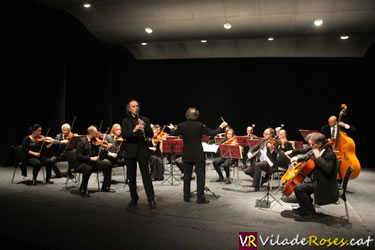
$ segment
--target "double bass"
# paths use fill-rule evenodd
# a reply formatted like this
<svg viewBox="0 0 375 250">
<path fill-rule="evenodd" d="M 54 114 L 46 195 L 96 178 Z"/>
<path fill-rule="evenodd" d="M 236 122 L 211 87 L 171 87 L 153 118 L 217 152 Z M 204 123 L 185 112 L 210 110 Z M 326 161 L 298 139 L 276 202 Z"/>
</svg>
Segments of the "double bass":
<svg viewBox="0 0 375 250">
<path fill-rule="evenodd" d="M 338 180 L 342 180 L 344 177 L 350 165 L 353 169 L 353 173 L 350 175 L 350 179 L 355 179 L 359 175 L 360 171 L 360 163 L 356 156 L 355 151 L 355 144 L 352 138 L 347 135 L 347 133 L 341 130 L 339 125 L 337 127 L 336 140 L 334 146 L 333 144 L 333 149 L 336 155 L 337 159 L 342 161 L 337 177 Z M 347 111 L 347 107 L 346 103 L 341 105 L 342 110 L 340 112 L 339 116 L 338 123 L 340 123 L 344 114 L 345 116 Z"/>
</svg>

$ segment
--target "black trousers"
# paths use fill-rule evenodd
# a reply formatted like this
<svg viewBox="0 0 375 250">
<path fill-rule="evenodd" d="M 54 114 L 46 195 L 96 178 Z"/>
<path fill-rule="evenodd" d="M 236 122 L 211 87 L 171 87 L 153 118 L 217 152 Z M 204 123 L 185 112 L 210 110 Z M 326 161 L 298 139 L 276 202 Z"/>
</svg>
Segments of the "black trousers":
<svg viewBox="0 0 375 250">
<path fill-rule="evenodd" d="M 175 164 L 180 170 L 183 175 L 184 173 L 184 169 L 183 164 L 182 157 L 177 157 L 174 162 L 175 162 Z"/>
<path fill-rule="evenodd" d="M 184 171 L 185 169 L 184 178 L 184 188 L 183 186 L 184 198 L 186 198 L 187 199 L 191 197 L 191 180 L 193 168 L 195 165 L 195 171 L 197 178 L 197 201 L 201 201 L 205 199 L 204 191 L 205 183 L 205 164 L 204 162 L 194 163 L 190 163 L 184 162 Z"/>
<path fill-rule="evenodd" d="M 312 183 L 300 183 L 295 186 L 294 191 L 296 197 L 299 203 L 300 207 L 302 213 L 308 215 L 312 215 L 316 213 L 313 205 L 313 201 L 310 194 L 314 193 L 314 184 Z"/>
<path fill-rule="evenodd" d="M 137 193 L 136 175 L 137 165 L 137 161 L 141 172 L 143 184 L 148 200 L 154 200 L 154 191 L 152 182 L 148 167 L 149 161 L 148 157 L 137 155 L 136 158 L 126 159 L 125 158 L 125 162 L 127 167 L 127 176 L 129 180 L 129 185 L 131 198 L 136 200 L 140 199 Z"/>
<path fill-rule="evenodd" d="M 219 177 L 223 177 L 223 175 L 220 166 L 221 168 L 221 164 L 223 164 L 223 167 L 225 171 L 226 175 L 226 177 L 230 178 L 230 168 L 229 170 L 231 163 L 232 165 L 232 159 L 228 159 L 220 157 L 218 158 L 216 158 L 213 162 L 214 167 L 217 172 L 219 176 Z"/>
<path fill-rule="evenodd" d="M 37 176 L 39 171 L 43 165 L 46 165 L 46 178 L 48 181 L 51 177 L 51 172 L 53 168 L 54 170 L 57 175 L 56 171 L 60 172 L 56 166 L 55 158 L 51 157 L 52 158 L 48 158 L 47 156 L 42 155 L 39 157 L 29 157 L 28 161 L 27 159 L 27 164 L 33 167 L 33 177 L 35 181 L 37 180 Z M 22 170 L 24 176 L 26 176 L 26 174 L 24 174 L 26 171 L 26 166 L 24 166 L 24 168 Z"/>
<path fill-rule="evenodd" d="M 82 173 L 82 182 L 80 188 L 82 190 L 88 191 L 87 190 L 88 182 L 92 172 L 100 171 L 100 169 L 103 173 L 104 177 L 102 188 L 109 187 L 110 187 L 111 183 L 112 167 L 112 165 L 110 161 L 105 159 L 106 160 L 100 160 L 97 162 L 84 163 L 80 164 L 80 165 L 77 171 L 78 172 Z"/>
<path fill-rule="evenodd" d="M 61 172 L 57 166 L 56 163 L 58 160 L 59 159 L 55 156 L 50 157 L 47 161 L 47 165 L 50 164 L 51 166 L 51 168 L 49 170 L 47 169 L 46 179 L 47 177 L 48 181 L 51 177 L 51 169 L 52 169 L 57 177 L 61 176 Z M 60 161 L 62 161 L 61 159 Z"/>
<path fill-rule="evenodd" d="M 163 180 L 164 179 L 164 175 L 165 167 L 163 161 L 164 160 L 160 157 L 155 155 L 151 155 L 150 159 L 151 177 L 153 179 Z"/>
<path fill-rule="evenodd" d="M 265 161 L 263 162 L 257 162 L 248 167 L 245 168 L 244 173 L 253 177 L 252 187 L 254 187 L 258 189 L 261 179 L 261 170 L 265 171 L 267 173 L 266 178 L 269 176 L 271 169 L 267 162 Z"/>
<path fill-rule="evenodd" d="M 247 153 L 248 154 L 250 148 L 248 147 L 250 146 L 244 146 L 242 152 L 242 160 L 241 160 L 244 166 L 245 167 L 246 167 L 246 163 L 248 159 Z"/>
</svg>

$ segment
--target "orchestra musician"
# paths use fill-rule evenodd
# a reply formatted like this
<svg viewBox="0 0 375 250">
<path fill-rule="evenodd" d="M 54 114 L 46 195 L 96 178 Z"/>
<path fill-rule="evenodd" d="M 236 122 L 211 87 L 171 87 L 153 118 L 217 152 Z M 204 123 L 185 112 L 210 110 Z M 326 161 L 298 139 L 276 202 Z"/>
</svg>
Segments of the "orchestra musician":
<svg viewBox="0 0 375 250">
<path fill-rule="evenodd" d="M 270 128 L 264 129 L 263 139 L 253 147 L 249 150 L 251 151 L 247 154 L 249 159 L 256 157 L 256 161 L 255 163 L 252 161 L 250 166 L 249 166 L 244 169 L 244 173 L 253 177 L 252 187 L 248 191 L 250 192 L 259 191 L 259 187 L 268 180 L 269 173 L 277 170 L 278 161 L 277 158 L 277 142 L 271 141 L 274 139 L 275 133 L 274 129 Z M 262 170 L 266 172 L 266 176 L 261 180 L 261 172 Z M 274 167 L 271 167 L 268 161 L 272 162 Z M 260 152 L 255 156 L 252 154 L 258 151 Z"/>
<path fill-rule="evenodd" d="M 339 196 L 337 180 L 336 179 L 336 156 L 330 145 L 329 146 L 323 133 L 313 133 L 311 136 L 311 145 L 315 166 L 312 171 L 312 183 L 305 183 L 305 182 L 298 184 L 294 187 L 294 192 L 299 204 L 299 208 L 292 211 L 301 216 L 305 216 L 314 218 L 318 217 L 313 205 L 313 201 L 310 194 L 314 194 L 316 204 L 323 205 L 337 202 Z M 297 161 L 298 159 L 301 161 L 305 160 L 310 157 L 308 152 L 304 158 L 293 157 L 291 161 Z"/>
<path fill-rule="evenodd" d="M 184 174 L 184 201 L 189 202 L 191 197 L 190 186 L 193 167 L 195 166 L 195 171 L 197 178 L 197 203 L 202 204 L 210 202 L 205 197 L 204 191 L 205 183 L 205 157 L 202 145 L 202 134 L 213 136 L 222 131 L 228 125 L 226 122 L 222 122 L 218 128 L 214 130 L 209 129 L 202 123 L 198 121 L 200 113 L 198 109 L 194 107 L 191 107 L 186 110 L 185 116 L 187 120 L 179 124 L 176 129 L 173 125 L 168 126 L 171 135 L 182 135 L 184 142 L 183 152 Z"/>
<path fill-rule="evenodd" d="M 104 160 L 108 160 L 112 163 L 112 167 L 115 165 L 119 166 L 123 166 L 126 165 L 125 162 L 123 154 L 123 150 L 121 150 L 124 139 L 121 137 L 122 131 L 121 125 L 116 123 L 112 127 L 110 133 L 105 135 L 104 139 L 108 144 L 108 145 L 104 150 Z M 128 184 L 128 180 L 127 175 L 125 179 L 125 184 Z"/>
<path fill-rule="evenodd" d="M 151 155 L 150 156 L 150 162 L 151 176 L 152 180 L 164 180 L 164 173 L 165 167 L 163 161 L 161 150 L 161 139 L 157 136 L 159 136 L 160 130 L 154 129 L 153 132 L 154 136 L 153 137 L 149 142 L 148 144 Z"/>
<path fill-rule="evenodd" d="M 288 141 L 287 137 L 287 133 L 285 129 L 281 129 L 279 132 L 278 137 L 278 145 L 277 149 L 278 153 L 278 166 L 282 168 L 287 169 L 290 163 L 290 159 L 285 156 L 285 152 L 292 150 L 293 150 L 293 148 L 292 144 Z"/>
<path fill-rule="evenodd" d="M 247 145 L 243 147 L 242 155 L 242 159 L 243 167 L 244 168 L 246 167 L 248 158 L 247 155 L 249 151 L 250 147 Z M 258 138 L 254 133 L 254 127 L 255 125 L 251 126 L 248 126 L 246 130 L 246 136 L 250 138 L 248 139 L 254 139 Z"/>
<path fill-rule="evenodd" d="M 235 159 L 224 158 L 222 157 L 217 157 L 213 162 L 214 167 L 217 172 L 219 176 L 216 182 L 220 182 L 224 181 L 226 185 L 231 183 L 230 176 L 230 165 L 236 161 Z M 237 139 L 235 138 L 235 134 L 234 130 L 230 128 L 226 132 L 222 144 L 234 145 L 238 145 Z M 225 180 L 224 178 L 220 167 L 222 164 L 226 174 Z"/>
<path fill-rule="evenodd" d="M 129 184 L 131 200 L 127 207 L 132 207 L 136 205 L 139 197 L 137 193 L 136 176 L 137 162 L 141 172 L 143 183 L 150 208 L 154 209 L 156 208 L 156 204 L 154 200 L 154 191 L 152 181 L 149 172 L 149 166 L 148 168 L 150 154 L 148 146 L 148 138 L 153 138 L 153 132 L 151 128 L 149 118 L 143 116 L 139 116 L 139 111 L 140 107 L 138 101 L 132 99 L 127 105 L 126 109 L 128 117 L 122 120 L 122 126 L 123 130 L 122 134 L 126 141 L 123 145 L 125 162 L 127 166 L 127 175 L 129 179 Z"/>
<path fill-rule="evenodd" d="M 341 121 L 338 124 L 337 121 L 337 117 L 335 116 L 330 116 L 328 120 L 328 124 L 325 125 L 321 127 L 321 131 L 320 132 L 324 134 L 327 139 L 331 138 L 332 139 L 336 139 L 337 133 L 337 125 L 339 125 L 343 131 L 347 132 L 350 131 L 355 132 L 356 130 L 356 128 L 355 127 L 345 123 Z"/>
<path fill-rule="evenodd" d="M 56 162 L 64 161 L 68 161 L 65 157 L 65 153 L 66 147 L 69 142 L 69 140 L 72 136 L 71 132 L 71 128 L 69 124 L 67 123 L 66 123 L 61 126 L 61 133 L 57 134 L 55 138 L 55 141 L 54 146 L 57 148 L 54 154 L 54 155 Z M 71 167 L 72 166 L 68 165 L 68 169 L 66 173 L 62 174 L 65 176 L 70 179 L 74 178 L 74 176 L 71 171 Z"/>
<path fill-rule="evenodd" d="M 45 153 L 42 147 L 46 142 L 49 149 L 54 143 L 54 140 L 51 138 L 47 138 L 41 135 L 42 129 L 41 125 L 35 123 L 30 129 L 30 134 L 24 138 L 23 142 L 22 147 L 26 157 L 25 161 L 26 165 L 29 165 L 33 167 L 33 184 L 36 185 L 37 181 L 37 176 L 40 169 L 42 165 L 46 165 L 46 177 L 45 184 L 53 184 L 52 180 L 50 182 L 52 169 L 55 171 L 56 176 L 61 176 L 61 172 L 59 170 L 56 166 L 55 158 L 51 157 L 48 157 Z M 27 175 L 25 164 L 21 166 L 23 176 Z"/>
<path fill-rule="evenodd" d="M 96 141 L 96 137 L 98 133 L 96 126 L 90 125 L 87 130 L 87 135 L 81 138 L 77 141 L 76 146 L 76 154 L 79 164 L 76 171 L 82 173 L 82 182 L 80 188 L 80 195 L 83 197 L 90 197 L 87 190 L 88 182 L 92 172 L 95 172 L 99 170 L 102 170 L 104 177 L 101 192 L 116 192 L 110 188 L 111 182 L 112 169 L 112 165 L 110 161 L 105 161 L 101 160 L 99 154 L 101 151 L 98 146 L 93 145 L 93 142 Z"/>
</svg>

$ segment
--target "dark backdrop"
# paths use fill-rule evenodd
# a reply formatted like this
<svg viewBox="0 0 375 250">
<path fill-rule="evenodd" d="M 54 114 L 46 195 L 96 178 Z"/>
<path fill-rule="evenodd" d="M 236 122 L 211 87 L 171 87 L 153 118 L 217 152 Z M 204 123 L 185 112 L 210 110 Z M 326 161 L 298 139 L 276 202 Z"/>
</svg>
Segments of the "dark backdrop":
<svg viewBox="0 0 375 250">
<path fill-rule="evenodd" d="M 318 129 L 325 124 L 330 115 L 338 115 L 341 103 L 348 104 L 348 113 L 344 120 L 358 129 L 357 133 L 351 135 L 357 144 L 357 155 L 362 164 L 371 167 L 374 162 L 371 156 L 370 140 L 371 98 L 370 85 L 374 74 L 370 66 L 374 61 L 374 49 L 371 47 L 364 58 L 271 58 L 225 59 L 162 60 L 137 61 L 123 48 L 103 43 L 90 34 L 74 17 L 62 11 L 45 7 L 31 1 L 22 1 L 6 8 L 13 17 L 6 30 L 6 45 L 3 50 L 5 56 L 7 77 L 3 89 L 4 137 L 1 146 L 1 158 L 4 162 L 8 158 L 11 144 L 20 144 L 28 129 L 34 122 L 42 124 L 44 133 L 50 126 L 53 137 L 59 131 L 62 123 L 67 122 L 71 124 L 74 116 L 77 117 L 73 132 L 83 133 L 90 124 L 98 125 L 103 121 L 102 133 L 115 122 L 120 122 L 125 115 L 125 106 L 129 99 L 134 98 L 140 101 L 143 114 L 150 117 L 151 122 L 163 125 L 167 123 L 177 123 L 183 121 L 185 110 L 190 106 L 197 106 L 201 112 L 201 120 L 213 128 L 220 124 L 220 115 L 233 127 L 238 135 L 244 135 L 247 125 L 256 124 L 255 133 L 260 135 L 267 126 L 275 127 L 283 123 L 288 131 L 289 139 L 302 140 L 297 129 Z"/>
</svg>

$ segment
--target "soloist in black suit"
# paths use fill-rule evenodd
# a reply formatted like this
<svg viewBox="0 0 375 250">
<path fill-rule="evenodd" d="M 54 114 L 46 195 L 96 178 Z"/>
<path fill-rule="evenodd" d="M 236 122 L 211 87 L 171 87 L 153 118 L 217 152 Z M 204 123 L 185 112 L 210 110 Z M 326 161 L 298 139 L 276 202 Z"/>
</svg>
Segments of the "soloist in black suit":
<svg viewBox="0 0 375 250">
<path fill-rule="evenodd" d="M 138 119 L 130 115 L 130 116 L 122 120 L 122 134 L 124 139 L 127 139 L 123 144 L 124 155 L 125 161 L 127 168 L 127 176 L 129 180 L 129 184 L 130 192 L 132 200 L 138 200 L 138 196 L 136 188 L 136 175 L 137 161 L 141 172 L 144 188 L 149 201 L 154 200 L 154 191 L 149 171 L 149 162 L 150 154 L 148 146 L 148 143 L 145 139 L 141 130 L 137 130 L 134 134 L 133 130 L 138 123 Z M 152 138 L 153 136 L 153 132 L 150 126 L 150 122 L 148 118 L 140 115 L 140 119 L 144 121 L 145 125 L 144 132 L 147 137 Z"/>
<path fill-rule="evenodd" d="M 193 166 L 195 166 L 195 170 L 197 177 L 197 201 L 199 202 L 205 200 L 204 192 L 205 180 L 205 157 L 202 144 L 202 135 L 206 135 L 213 136 L 224 130 L 220 126 L 216 130 L 212 130 L 208 128 L 202 123 L 198 121 L 192 120 L 187 120 L 179 124 L 176 130 L 170 131 L 171 135 L 182 135 L 184 143 L 182 160 L 184 165 L 184 199 L 190 199 L 190 188 L 191 178 Z"/>
<path fill-rule="evenodd" d="M 90 158 L 98 155 L 98 147 L 92 145 L 89 141 L 87 135 L 76 142 L 76 153 L 79 164 L 76 171 L 82 173 L 83 177 L 82 178 L 82 182 L 80 188 L 81 191 L 87 192 L 87 187 L 88 183 L 91 173 L 100 170 L 102 170 L 104 177 L 102 189 L 110 187 L 111 181 L 112 170 L 112 165 L 110 161 L 104 161 L 100 160 L 96 161 L 91 161 Z"/>
</svg>

